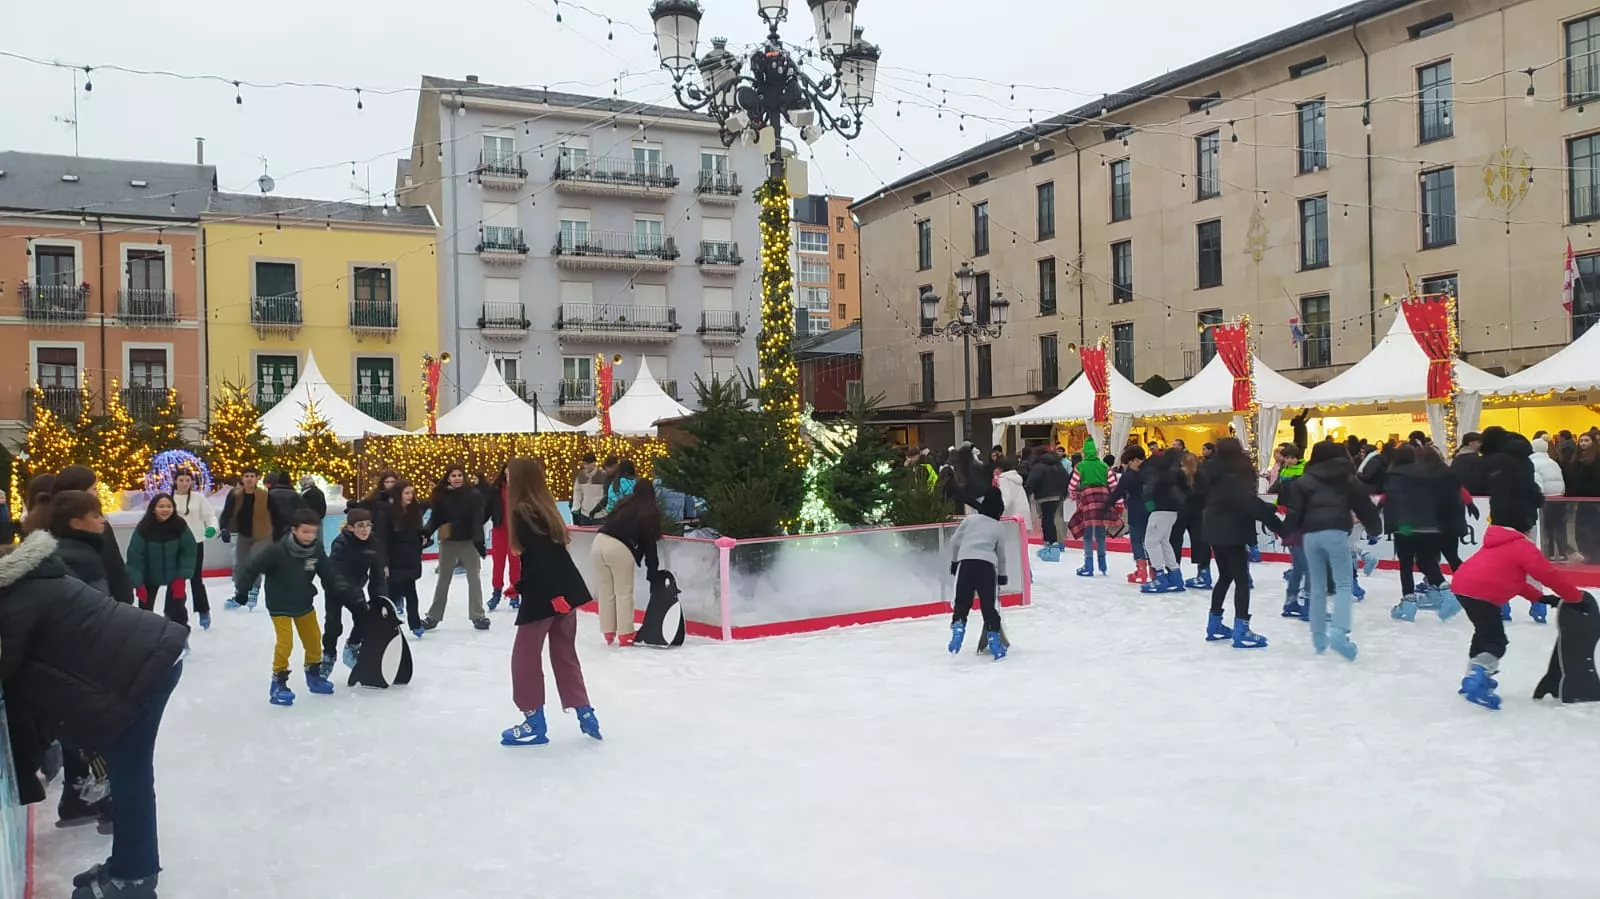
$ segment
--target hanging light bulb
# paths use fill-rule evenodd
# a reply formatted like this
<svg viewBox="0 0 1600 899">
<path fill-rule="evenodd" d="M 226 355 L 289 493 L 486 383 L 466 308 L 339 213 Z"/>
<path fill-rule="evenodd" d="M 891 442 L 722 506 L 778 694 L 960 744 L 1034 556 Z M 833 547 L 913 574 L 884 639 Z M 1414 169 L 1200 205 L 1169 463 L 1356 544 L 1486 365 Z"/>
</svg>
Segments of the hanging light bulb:
<svg viewBox="0 0 1600 899">
<path fill-rule="evenodd" d="M 84 88 L 85 93 L 92 92 L 93 87 L 91 78 L 92 74 L 92 67 L 88 66 L 84 66 L 84 70 L 86 77 Z"/>
</svg>

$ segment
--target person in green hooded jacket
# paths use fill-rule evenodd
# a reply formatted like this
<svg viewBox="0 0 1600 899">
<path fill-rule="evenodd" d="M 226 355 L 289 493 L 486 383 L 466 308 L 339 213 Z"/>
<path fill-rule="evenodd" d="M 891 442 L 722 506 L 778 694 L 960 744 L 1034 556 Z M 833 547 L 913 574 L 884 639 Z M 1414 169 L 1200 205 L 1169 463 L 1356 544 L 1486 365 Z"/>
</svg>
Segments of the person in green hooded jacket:
<svg viewBox="0 0 1600 899">
<path fill-rule="evenodd" d="M 197 561 L 197 544 L 189 526 L 176 512 L 176 505 L 171 495 L 162 492 L 154 497 L 130 538 L 126 560 L 127 571 L 139 605 L 146 610 L 153 610 L 155 594 L 165 586 L 167 592 L 164 611 L 167 619 L 180 624 L 188 625 L 186 589 L 195 572 Z"/>
</svg>

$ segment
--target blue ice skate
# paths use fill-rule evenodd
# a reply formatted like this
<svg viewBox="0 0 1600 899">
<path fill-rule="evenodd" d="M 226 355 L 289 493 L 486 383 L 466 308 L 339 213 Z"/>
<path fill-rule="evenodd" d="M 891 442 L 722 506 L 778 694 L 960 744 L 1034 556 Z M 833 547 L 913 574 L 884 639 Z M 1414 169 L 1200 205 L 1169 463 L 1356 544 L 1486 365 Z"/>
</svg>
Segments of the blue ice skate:
<svg viewBox="0 0 1600 899">
<path fill-rule="evenodd" d="M 575 709 L 582 733 L 597 741 L 604 740 L 602 736 L 594 710 L 590 705 Z"/>
<path fill-rule="evenodd" d="M 273 705 L 288 706 L 292 705 L 295 699 L 295 695 L 287 685 L 288 671 L 274 673 L 269 692 L 269 700 Z"/>
<path fill-rule="evenodd" d="M 253 611 L 257 606 L 261 587 L 257 586 L 251 588 L 248 592 L 246 604 L 249 610 Z"/>
<path fill-rule="evenodd" d="M 1091 561 L 1085 558 L 1083 565 L 1074 572 L 1081 577 L 1094 577 L 1094 570 Z"/>
<path fill-rule="evenodd" d="M 1462 611 L 1460 603 L 1448 586 L 1442 585 L 1432 586 L 1426 588 L 1436 597 L 1438 604 L 1438 614 L 1441 621 L 1446 621 Z"/>
<path fill-rule="evenodd" d="M 426 629 L 420 626 L 410 629 L 414 637 L 420 639 L 425 635 Z"/>
<path fill-rule="evenodd" d="M 964 638 L 966 623 L 965 621 L 953 621 L 951 625 L 951 635 L 948 646 L 948 651 L 952 654 L 959 654 Z"/>
<path fill-rule="evenodd" d="M 1378 566 L 1378 558 L 1375 552 L 1369 549 L 1358 551 L 1357 555 L 1361 563 L 1361 571 L 1364 576 L 1371 577 Z"/>
<path fill-rule="evenodd" d="M 1250 649 L 1267 647 L 1268 643 L 1267 638 L 1250 631 L 1248 619 L 1236 619 L 1232 628 L 1231 635 L 1233 648 Z"/>
<path fill-rule="evenodd" d="M 1183 580 L 1181 569 L 1171 569 L 1165 572 L 1164 580 L 1162 581 L 1163 587 L 1163 592 L 1186 592 L 1186 588 Z"/>
<path fill-rule="evenodd" d="M 1352 581 L 1352 595 L 1354 600 L 1358 602 L 1364 600 L 1366 593 L 1365 589 L 1361 587 L 1358 581 L 1353 576 Z"/>
<path fill-rule="evenodd" d="M 1294 598 L 1289 598 L 1282 607 L 1281 617 L 1297 619 L 1303 621 L 1308 619 L 1308 609 Z"/>
<path fill-rule="evenodd" d="M 1540 624 L 1547 624 L 1548 605 L 1541 601 L 1535 601 L 1530 604 L 1530 616 L 1533 621 Z"/>
<path fill-rule="evenodd" d="M 1311 631 L 1311 637 L 1314 650 L 1317 654 L 1321 654 L 1325 652 L 1329 645 L 1329 638 L 1326 632 L 1313 627 Z"/>
<path fill-rule="evenodd" d="M 1209 589 L 1213 587 L 1213 583 L 1209 567 L 1199 570 L 1197 576 L 1185 581 L 1185 585 L 1190 588 L 1197 589 Z"/>
<path fill-rule="evenodd" d="M 319 666 L 315 666 L 323 678 L 326 678 L 330 676 L 334 669 L 337 660 L 333 652 L 325 650 L 322 655 Z"/>
<path fill-rule="evenodd" d="M 198 621 L 202 630 L 209 630 L 212 622 L 211 616 L 209 612 L 202 612 L 198 614 Z"/>
<path fill-rule="evenodd" d="M 1247 547 L 1247 554 L 1248 558 L 1251 563 L 1260 563 L 1263 559 L 1258 545 L 1251 545 Z"/>
<path fill-rule="evenodd" d="M 347 668 L 355 669 L 359 653 L 360 644 L 354 644 L 347 642 L 343 648 L 341 656 L 341 660 Z"/>
<path fill-rule="evenodd" d="M 502 590 L 498 588 L 494 588 L 487 602 L 487 606 L 488 610 L 492 611 L 496 610 L 499 605 L 502 598 Z"/>
<path fill-rule="evenodd" d="M 1059 562 L 1061 553 L 1061 548 L 1060 544 L 1054 543 L 1046 543 L 1037 552 L 1037 557 L 1040 561 L 1047 562 Z"/>
<path fill-rule="evenodd" d="M 520 608 L 520 596 L 511 596 L 508 600 L 509 609 L 516 610 Z"/>
<path fill-rule="evenodd" d="M 238 602 L 233 598 L 229 598 L 224 603 L 224 608 L 229 611 L 241 609 L 245 607 L 244 604 Z"/>
<path fill-rule="evenodd" d="M 1498 710 L 1501 706 L 1501 697 L 1494 692 L 1496 684 L 1482 664 L 1473 664 L 1468 675 L 1462 681 L 1458 694 L 1463 695 L 1470 702 L 1490 710 Z"/>
<path fill-rule="evenodd" d="M 1414 595 L 1407 595 L 1391 609 L 1391 617 L 1395 620 L 1414 622 L 1418 608 L 1418 603 Z"/>
<path fill-rule="evenodd" d="M 1330 628 L 1327 637 L 1328 646 L 1341 656 L 1350 661 L 1354 661 L 1357 655 L 1357 646 L 1349 638 L 1348 632 L 1337 628 Z"/>
<path fill-rule="evenodd" d="M 1213 613 L 1208 616 L 1206 635 L 1207 642 L 1213 642 L 1232 639 L 1232 628 L 1224 622 L 1222 613 Z"/>
<path fill-rule="evenodd" d="M 1410 597 L 1414 601 L 1418 611 L 1438 611 L 1440 607 L 1441 597 L 1431 591 L 1424 585 L 1418 592 Z"/>
<path fill-rule="evenodd" d="M 999 631 L 991 631 L 985 633 L 988 648 L 993 658 L 993 660 L 997 662 L 1005 658 L 1008 653 L 1008 646 Z"/>
<path fill-rule="evenodd" d="M 524 721 L 502 732 L 501 743 L 506 746 L 520 746 L 543 745 L 549 743 L 543 707 L 533 711 L 525 713 Z"/>
<path fill-rule="evenodd" d="M 1511 621 L 1513 617 L 1509 602 L 1507 604 L 1500 606 L 1500 616 L 1502 621 Z"/>
<path fill-rule="evenodd" d="M 305 673 L 307 688 L 311 693 L 322 695 L 331 695 L 334 691 L 334 686 L 322 672 L 320 665 L 307 666 Z"/>
</svg>

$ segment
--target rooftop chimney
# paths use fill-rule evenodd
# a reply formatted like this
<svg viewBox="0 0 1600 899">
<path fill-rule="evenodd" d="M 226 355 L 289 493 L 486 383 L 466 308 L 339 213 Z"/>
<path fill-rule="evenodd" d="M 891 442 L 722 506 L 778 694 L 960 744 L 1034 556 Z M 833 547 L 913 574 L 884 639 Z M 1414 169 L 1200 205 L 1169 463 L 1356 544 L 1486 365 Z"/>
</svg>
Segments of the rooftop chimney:
<svg viewBox="0 0 1600 899">
<path fill-rule="evenodd" d="M 469 74 L 465 76 L 465 80 L 470 83 L 479 83 L 479 76 L 475 74 Z"/>
<path fill-rule="evenodd" d="M 196 165 L 205 165 L 204 154 L 205 138 L 201 137 L 196 137 Z"/>
</svg>

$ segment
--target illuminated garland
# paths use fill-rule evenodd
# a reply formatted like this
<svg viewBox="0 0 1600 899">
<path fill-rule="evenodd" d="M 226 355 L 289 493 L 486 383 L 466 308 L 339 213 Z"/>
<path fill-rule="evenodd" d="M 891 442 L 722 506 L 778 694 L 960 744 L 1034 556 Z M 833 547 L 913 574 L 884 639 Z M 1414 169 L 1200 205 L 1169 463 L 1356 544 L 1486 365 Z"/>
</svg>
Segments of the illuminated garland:
<svg viewBox="0 0 1600 899">
<path fill-rule="evenodd" d="M 176 476 L 186 472 L 194 478 L 195 484 L 194 489 L 204 495 L 210 495 L 214 490 L 215 486 L 209 469 L 199 457 L 185 450 L 169 450 L 157 454 L 151 461 L 150 469 L 144 475 L 142 488 L 147 500 L 160 493 L 171 493 Z"/>
<path fill-rule="evenodd" d="M 790 193 L 782 177 L 768 179 L 755 193 L 761 207 L 760 222 L 762 278 L 761 307 L 762 324 L 758 339 L 758 356 L 761 382 L 760 393 L 763 408 L 781 416 L 782 437 L 796 466 L 806 465 L 807 448 L 802 435 L 802 412 L 798 386 L 799 374 L 792 351 L 794 326 L 793 275 L 790 263 L 791 235 Z"/>
<path fill-rule="evenodd" d="M 1453 453 L 1458 445 L 1458 432 L 1459 426 L 1457 402 L 1456 398 L 1460 388 L 1455 362 L 1459 358 L 1460 342 L 1456 318 L 1456 300 L 1452 295 L 1445 294 L 1447 332 L 1449 344 L 1448 352 L 1450 361 L 1451 394 L 1445 408 L 1445 426 L 1447 445 L 1446 453 Z"/>
<path fill-rule="evenodd" d="M 570 500 L 572 481 L 585 453 L 593 453 L 599 461 L 609 456 L 633 459 L 641 477 L 652 478 L 655 460 L 667 454 L 667 443 L 657 438 L 596 437 L 572 432 L 530 434 L 493 434 L 366 436 L 359 459 L 358 495 L 365 495 L 375 488 L 378 474 L 391 470 L 416 487 L 420 496 L 426 498 L 450 465 L 460 465 L 470 472 L 493 478 L 510 459 L 518 457 L 539 457 L 546 463 L 550 490 L 560 500 Z"/>
</svg>

